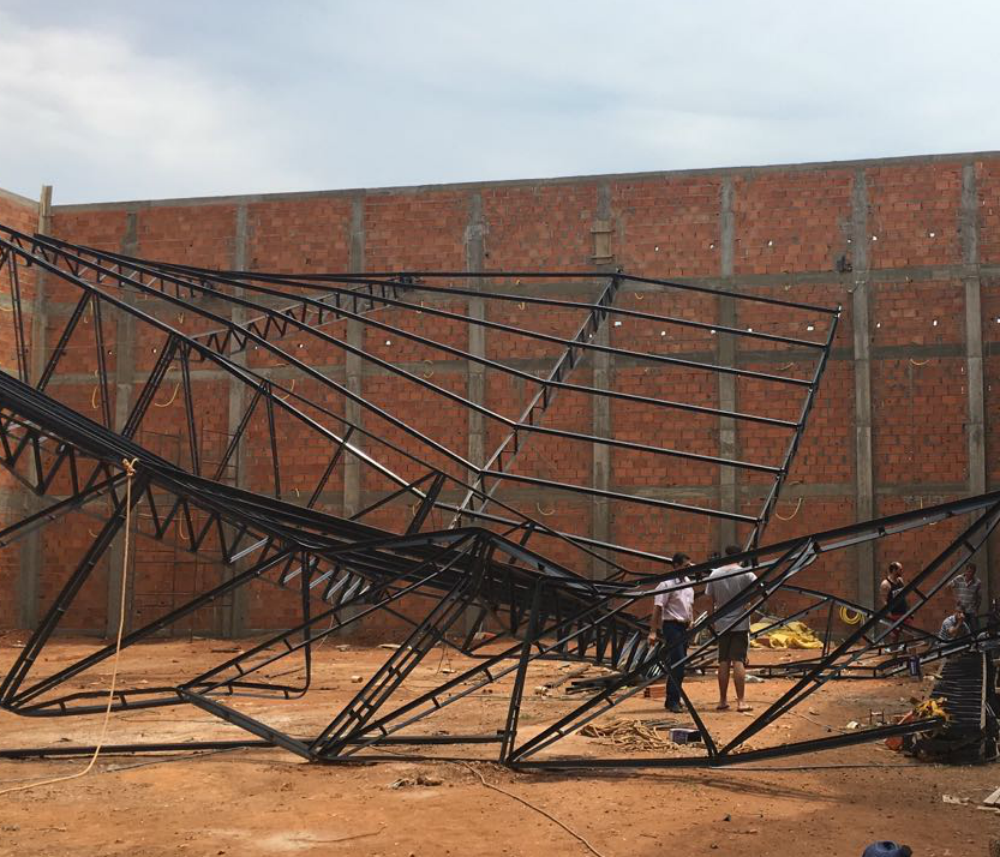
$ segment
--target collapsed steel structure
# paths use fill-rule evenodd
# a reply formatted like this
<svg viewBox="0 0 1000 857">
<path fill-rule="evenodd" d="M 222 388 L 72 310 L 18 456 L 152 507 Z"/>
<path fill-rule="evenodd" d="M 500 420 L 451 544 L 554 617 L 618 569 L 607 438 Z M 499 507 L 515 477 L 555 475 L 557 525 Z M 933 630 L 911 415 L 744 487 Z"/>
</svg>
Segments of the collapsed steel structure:
<svg viewBox="0 0 1000 857">
<path fill-rule="evenodd" d="M 499 762 L 520 767 L 724 765 L 925 731 L 941 723 L 934 717 L 804 742 L 747 750 L 747 742 L 829 680 L 858 674 L 873 655 L 886 654 L 873 674 L 894 674 L 906 661 L 887 651 L 888 635 L 902 628 L 962 567 L 1000 522 L 1000 493 L 993 493 L 762 546 L 761 540 L 799 447 L 833 343 L 841 309 L 633 276 L 626 273 L 469 272 L 321 275 L 218 271 L 140 259 L 0 227 L 0 282 L 8 287 L 15 373 L 0 372 L 0 464 L 48 504 L 0 529 L 0 547 L 80 513 L 101 521 L 0 686 L 0 708 L 26 716 L 64 716 L 101 712 L 106 691 L 87 689 L 80 677 L 115 654 L 115 645 L 101 646 L 72 664 L 40 677 L 40 655 L 132 517 L 140 535 L 210 559 L 221 570 L 217 582 L 124 634 L 123 649 L 151 638 L 243 588 L 268 583 L 296 592 L 298 619 L 235 657 L 169 685 L 123 687 L 114 694 L 114 711 L 191 704 L 255 735 L 258 741 L 185 743 L 184 749 L 264 743 L 322 762 L 378 759 L 386 746 L 495 745 Z M 502 497 L 511 484 L 742 526 L 747 550 L 737 558 L 710 560 L 690 571 L 696 579 L 733 560 L 754 568 L 759 580 L 753 591 L 720 609 L 764 610 L 777 593 L 795 593 L 805 604 L 790 618 L 849 605 L 863 618 L 845 639 L 793 670 L 791 687 L 729 741 L 716 742 L 690 698 L 683 700 L 704 737 L 705 757 L 560 759 L 545 750 L 665 675 L 664 651 L 649 642 L 646 612 L 651 585 L 688 586 L 657 552 L 551 527 Z M 771 481 L 755 514 L 561 481 L 517 470 L 520 453 L 534 436 L 763 475 Z M 317 735 L 289 735 L 238 710 L 232 700 L 243 695 L 295 698 L 309 691 L 316 643 L 382 610 L 413 627 L 407 639 Z M 559 393 L 673 413 L 704 416 L 787 434 L 779 461 L 758 462 L 546 425 L 547 413 Z M 964 530 L 907 583 L 908 613 L 901 619 L 795 583 L 794 576 L 829 553 L 957 518 Z M 798 393 L 798 417 L 791 419 L 621 390 L 595 370 L 593 384 L 570 381 L 575 368 L 612 357 L 646 366 L 720 375 Z M 358 391 L 339 371 L 299 356 L 304 345 L 328 349 L 497 426 L 498 443 L 481 464 Z M 607 327 L 624 319 L 726 338 L 808 354 L 811 364 L 807 377 L 749 369 L 679 351 L 639 351 L 610 345 Z M 690 317 L 644 312 L 615 305 L 623 287 L 693 296 L 823 319 L 822 338 L 806 339 Z M 357 331 L 398 339 L 514 380 L 526 390 L 519 413 L 510 417 L 431 379 L 412 364 L 381 357 Z M 518 722 L 531 665 L 556 658 L 610 666 L 612 675 L 581 690 L 585 698 L 572 711 L 526 738 Z M 513 678 L 505 717 L 493 734 L 449 735 L 414 732 L 413 725 L 505 678 Z M 490 330 L 547 348 L 552 368 L 542 377 L 474 347 L 428 337 L 412 321 L 419 314 L 470 332 Z M 202 409 L 221 407 L 197 398 L 199 367 L 243 391 L 219 460 L 207 462 L 198 430 Z M 32 339 L 21 292 L 28 277 L 42 278 L 74 293 L 75 303 L 50 350 Z M 133 402 L 117 394 L 109 359 L 113 329 L 138 331 L 154 356 Z M 577 315 L 574 333 L 563 337 L 449 307 L 457 299 Z M 151 408 L 172 384 L 183 409 L 184 454 L 171 460 L 138 441 L 156 420 Z M 473 666 L 402 703 L 396 695 L 427 653 L 445 644 L 475 659 Z M 331 479 L 350 464 L 374 473 L 384 488 L 361 510 L 324 509 Z M 294 436 L 294 446 L 326 449 L 325 464 L 306 491 L 291 488 L 282 448 Z M 501 283 L 591 283 L 591 302 L 501 291 Z M 92 419 L 56 381 L 83 366 L 93 367 Z M 715 636 L 712 614 L 694 624 L 688 666 L 708 665 Z M 232 464 L 250 444 L 269 453 L 250 486 L 231 483 Z M 923 659 L 980 648 L 981 639 L 945 641 L 924 634 Z M 294 685 L 268 679 L 266 669 L 291 656 L 301 656 L 302 680 Z M 123 460 L 138 462 L 127 510 Z M 371 523 L 390 508 L 397 512 L 392 527 Z M 159 742 L 118 749 L 172 749 Z M 661 569 L 640 574 L 634 561 Z M 428 605 L 416 619 L 413 604 Z"/>
</svg>

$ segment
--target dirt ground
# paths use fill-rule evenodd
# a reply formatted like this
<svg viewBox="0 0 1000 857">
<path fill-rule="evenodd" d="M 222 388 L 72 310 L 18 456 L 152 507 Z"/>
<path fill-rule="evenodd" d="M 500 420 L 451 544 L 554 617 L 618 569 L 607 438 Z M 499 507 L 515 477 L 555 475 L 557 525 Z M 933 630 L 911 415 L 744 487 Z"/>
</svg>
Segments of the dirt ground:
<svg viewBox="0 0 1000 857">
<path fill-rule="evenodd" d="M 470 766 L 448 761 L 396 761 L 345 766 L 310 764 L 283 750 L 268 749 L 156 756 L 103 756 L 87 777 L 0 796 L 0 855 L 173 855 L 358 854 L 404 857 L 411 855 L 602 855 L 608 857 L 673 854 L 816 855 L 856 856 L 876 838 L 909 843 L 917 857 L 986 857 L 990 838 L 1000 835 L 1000 816 L 976 808 L 1000 783 L 1000 766 L 944 767 L 915 762 L 880 745 L 866 745 L 733 768 L 559 773 L 513 773 L 484 761 Z M 384 649 L 347 647 L 334 641 L 317 652 L 312 691 L 299 701 L 259 698 L 226 700 L 242 711 L 297 736 L 317 733 L 390 653 Z M 832 683 L 753 741 L 755 747 L 831 734 L 853 720 L 867 725 L 872 710 L 900 714 L 926 693 L 930 683 L 909 679 Z M 178 706 L 114 714 L 108 742 L 240 739 L 245 733 L 193 707 Z M 228 641 L 199 640 L 138 645 L 123 653 L 121 681 L 127 685 L 193 673 L 234 654 L 239 647 Z M 100 731 L 101 717 L 27 718 L 0 713 L 0 747 L 9 748 L 94 743 Z M 509 678 L 413 727 L 418 732 L 488 733 L 503 725 Z M 568 672 L 566 666 L 549 662 L 532 671 L 528 682 L 519 740 L 572 709 L 581 698 L 564 693 L 568 682 L 543 694 L 535 690 Z M 0 789 L 81 770 L 86 759 L 0 761 Z M 427 658 L 399 692 L 399 700 L 411 698 L 466 662 L 441 649 Z M 544 757 L 612 755 L 639 758 L 651 754 L 575 734 L 560 742 Z M 94 649 L 94 641 L 68 640 L 54 643 L 38 666 L 40 676 Z M 662 701 L 637 696 L 601 719 L 664 720 Z M 715 736 L 729 737 L 749 722 L 747 714 L 709 712 L 705 721 Z M 783 679 L 749 685 L 748 696 L 758 710 L 789 686 Z M 714 675 L 689 678 L 686 689 L 710 710 L 716 694 Z M 0 673 L 16 658 L 23 634 L 0 637 Z M 82 676 L 79 687 L 93 690 L 108 686 L 110 663 Z M 495 745 L 461 747 L 470 756 L 488 761 Z M 754 665 L 792 655 L 754 651 Z M 589 846 L 532 807 L 543 810 L 587 841 Z M 434 748 L 433 756 L 456 755 L 455 748 Z M 668 755 L 695 752 L 689 748 L 669 749 Z M 688 725 L 687 717 L 671 716 L 678 725 Z M 944 794 L 968 803 L 945 803 Z"/>
</svg>

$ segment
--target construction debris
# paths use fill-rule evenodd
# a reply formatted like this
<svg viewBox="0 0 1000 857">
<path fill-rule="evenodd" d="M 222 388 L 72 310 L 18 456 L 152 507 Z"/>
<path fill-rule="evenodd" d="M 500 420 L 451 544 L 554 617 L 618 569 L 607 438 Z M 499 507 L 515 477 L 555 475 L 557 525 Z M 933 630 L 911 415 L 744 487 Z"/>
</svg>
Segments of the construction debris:
<svg viewBox="0 0 1000 857">
<path fill-rule="evenodd" d="M 656 750 L 673 749 L 678 746 L 675 742 L 664 736 L 658 729 L 671 725 L 665 721 L 649 721 L 618 719 L 602 724 L 588 724 L 580 730 L 580 734 L 592 738 L 599 739 L 601 743 L 612 744 L 626 750 Z"/>
<path fill-rule="evenodd" d="M 751 647 L 756 648 L 789 649 L 813 649 L 822 648 L 823 644 L 805 623 L 798 621 L 792 621 L 776 628 L 767 634 L 757 637 L 751 641 Z M 751 632 L 756 633 L 764 630 L 773 625 L 773 621 L 754 623 L 751 627 Z"/>
<path fill-rule="evenodd" d="M 399 789 L 409 787 L 418 786 L 431 787 L 443 785 L 443 779 L 436 776 L 424 774 L 420 774 L 415 777 L 406 777 L 400 778 L 389 785 L 389 789 Z"/>
</svg>

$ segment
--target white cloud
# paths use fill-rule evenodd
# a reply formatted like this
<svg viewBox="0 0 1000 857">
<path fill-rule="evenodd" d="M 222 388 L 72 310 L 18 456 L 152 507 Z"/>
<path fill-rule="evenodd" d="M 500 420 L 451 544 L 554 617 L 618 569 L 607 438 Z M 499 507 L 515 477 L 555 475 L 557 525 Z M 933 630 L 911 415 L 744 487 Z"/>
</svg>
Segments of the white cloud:
<svg viewBox="0 0 1000 857">
<path fill-rule="evenodd" d="M 711 0 L 634 0 L 613 6 L 596 0 L 509 0 L 494 4 L 451 0 L 343 0 L 280 5 L 256 0 L 123 5 L 115 1 L 3 0 L 12 11 L 0 24 L 0 185 L 32 196 L 42 180 L 55 183 L 57 202 L 390 185 L 840 159 L 997 148 L 1000 114 L 991 110 L 1000 81 L 991 35 L 1000 27 L 1000 9 L 971 0 L 955 0 L 945 7 L 931 0 L 843 0 L 836 4 L 804 4 L 783 0 Z"/>
<path fill-rule="evenodd" d="M 55 183 L 57 202 L 63 181 L 71 188 L 83 184 L 109 195 L 187 195 L 208 192 L 246 192 L 260 187 L 305 186 L 307 180 L 297 166 L 280 162 L 277 139 L 269 133 L 266 113 L 245 88 L 208 77 L 189 62 L 140 54 L 118 35 L 83 30 L 71 31 L 53 27 L 30 28 L 0 16 L 0 159 L 7 167 L 31 164 L 38 180 Z M 38 185 L 20 180 L 28 170 L 18 169 L 1 180 L 18 192 L 34 195 Z M 87 177 L 82 184 L 74 175 Z"/>
</svg>

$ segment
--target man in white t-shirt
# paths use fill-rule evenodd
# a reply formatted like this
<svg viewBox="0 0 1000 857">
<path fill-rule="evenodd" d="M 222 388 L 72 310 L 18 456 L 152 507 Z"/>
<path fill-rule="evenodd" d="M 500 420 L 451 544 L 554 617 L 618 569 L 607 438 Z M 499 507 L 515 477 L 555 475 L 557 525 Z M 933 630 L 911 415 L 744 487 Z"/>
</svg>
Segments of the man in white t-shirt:
<svg viewBox="0 0 1000 857">
<path fill-rule="evenodd" d="M 718 668 L 719 702 L 717 710 L 722 711 L 730 709 L 727 699 L 731 664 L 736 692 L 738 711 L 751 711 L 752 707 L 744 701 L 745 675 L 745 664 L 748 652 L 750 621 L 749 615 L 741 618 L 752 595 L 752 588 L 758 581 L 754 574 L 737 563 L 718 567 L 711 574 L 705 591 L 712 601 L 714 612 L 745 592 L 747 597 L 741 599 L 724 613 L 715 617 L 713 627 L 718 636 L 719 663 Z M 738 546 L 730 545 L 725 548 L 725 556 L 734 556 L 742 552 Z"/>
<path fill-rule="evenodd" d="M 685 668 L 681 663 L 687 656 L 687 632 L 692 622 L 694 595 L 693 582 L 686 575 L 679 578 L 662 582 L 654 590 L 654 603 L 650 627 L 649 642 L 654 645 L 660 635 L 663 645 L 662 654 L 667 672 L 665 706 L 671 712 L 678 713 L 683 711 L 681 689 L 683 683 Z M 671 560 L 676 571 L 693 566 L 687 554 L 677 552 Z"/>
</svg>

